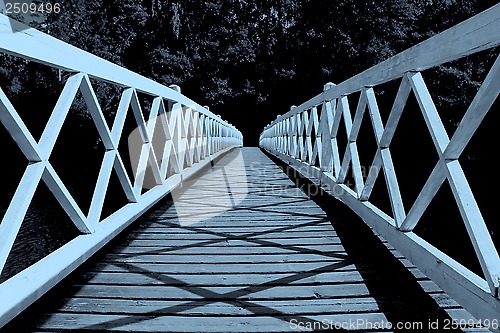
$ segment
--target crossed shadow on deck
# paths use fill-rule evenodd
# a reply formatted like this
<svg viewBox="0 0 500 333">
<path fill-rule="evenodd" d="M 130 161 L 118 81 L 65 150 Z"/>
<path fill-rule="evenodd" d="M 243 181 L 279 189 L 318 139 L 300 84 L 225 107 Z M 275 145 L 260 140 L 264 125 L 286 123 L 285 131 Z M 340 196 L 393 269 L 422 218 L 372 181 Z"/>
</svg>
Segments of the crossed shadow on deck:
<svg viewBox="0 0 500 333">
<path fill-rule="evenodd" d="M 449 318 L 419 287 L 415 279 L 384 247 L 373 235 L 369 236 L 353 221 L 343 222 L 327 214 L 300 190 L 301 184 L 292 182 L 272 161 L 257 149 L 243 149 L 245 170 L 226 168 L 235 155 L 229 153 L 206 174 L 225 167 L 227 173 L 245 173 L 246 178 L 233 179 L 232 185 L 227 182 L 228 177 L 222 172 L 226 182 L 213 187 L 214 180 L 203 176 L 181 191 L 177 198 L 194 207 L 195 211 L 176 211 L 180 202 L 165 201 L 144 217 L 131 230 L 103 249 L 95 259 L 77 271 L 84 276 L 74 276 L 51 298 L 57 300 L 47 313 L 35 315 L 35 325 L 27 331 L 116 331 L 167 332 L 166 325 L 185 325 L 171 330 L 177 332 L 279 332 L 294 331 L 289 327 L 292 320 L 310 327 L 321 327 L 320 331 L 344 330 L 325 326 L 323 319 L 339 322 L 362 318 L 390 322 L 418 320 L 422 321 Z M 88 308 L 72 308 L 71 298 L 89 299 L 88 303 L 121 299 L 127 302 L 140 299 L 145 303 L 153 299 L 162 301 L 145 308 L 128 304 L 128 310 L 99 309 L 87 304 Z M 117 287 L 130 285 L 130 280 L 135 282 L 122 296 L 113 295 Z M 103 289 L 81 292 L 82 288 L 103 284 Z M 249 167 L 257 159 L 263 169 L 258 172 Z M 186 323 L 196 316 L 204 327 Z M 143 295 L 144 288 L 153 288 L 154 295 Z M 244 201 L 234 195 L 238 191 L 244 191 Z M 218 308 L 215 303 L 226 304 L 230 309 Z M 215 200 L 227 194 L 230 200 Z M 332 202 L 327 202 L 323 208 L 328 211 Z M 99 274 L 111 275 L 100 281 Z M 195 280 L 197 273 L 206 280 Z M 170 287 L 160 293 L 161 286 Z M 188 224 L 192 218 L 197 223 Z M 214 214 L 219 209 L 222 213 Z"/>
<path fill-rule="evenodd" d="M 165 285 L 171 285 L 202 297 L 204 301 L 192 301 L 148 312 L 144 317 L 128 317 L 84 327 L 84 329 L 111 329 L 147 320 L 152 316 L 167 313 L 172 315 L 181 313 L 194 308 L 206 306 L 207 300 L 243 308 L 257 315 L 263 315 L 276 318 L 288 323 L 293 319 L 305 323 L 321 325 L 319 321 L 302 316 L 296 316 L 288 315 L 275 309 L 242 298 L 248 295 L 309 278 L 325 272 L 332 272 L 351 264 L 346 254 L 335 252 L 326 252 L 293 245 L 281 244 L 269 240 L 256 238 L 257 237 L 321 224 L 328 221 L 324 214 L 310 214 L 302 212 L 298 211 L 279 211 L 284 214 L 294 217 L 300 216 L 314 219 L 313 221 L 274 228 L 264 231 L 235 235 L 230 233 L 213 231 L 193 226 L 183 226 L 183 229 L 199 234 L 215 236 L 220 239 L 202 241 L 186 245 L 174 247 L 169 246 L 136 254 L 123 255 L 122 259 L 146 255 L 158 255 L 190 248 L 202 249 L 208 246 L 231 241 L 244 241 L 258 246 L 271 247 L 302 253 L 314 254 L 335 259 L 339 261 L 311 270 L 297 273 L 255 285 L 248 286 L 226 293 L 220 293 L 198 286 L 194 286 L 170 275 L 151 271 L 126 262 L 112 264 L 134 274 L 140 273 Z M 229 184 L 227 173 L 223 166 L 222 171 L 225 183 L 217 187 L 206 187 L 206 179 L 201 175 L 202 186 L 197 186 L 199 180 L 192 183 L 192 187 L 182 190 L 189 195 L 182 199 L 193 207 L 192 213 L 182 212 L 183 218 L 195 217 L 200 218 L 206 210 L 210 213 L 217 207 L 222 211 L 226 209 L 226 205 L 219 205 L 210 200 L 204 200 L 203 192 L 207 191 L 211 196 L 222 195 L 228 195 L 232 213 L 239 211 L 255 212 L 260 215 L 277 212 L 271 208 L 276 208 L 283 204 L 300 206 L 300 204 L 310 200 L 306 197 L 286 196 L 280 195 L 280 199 L 287 198 L 291 201 L 277 203 L 275 202 L 248 206 L 244 205 L 239 206 L 232 190 L 235 184 Z M 267 195 L 268 190 L 275 191 L 297 189 L 293 184 L 281 185 L 273 185 L 265 184 L 265 189 L 260 188 L 256 190 L 249 189 L 245 191 L 245 195 Z M 180 227 L 178 223 L 161 221 L 162 226 L 175 228 Z M 234 153 L 230 154 L 227 158 L 235 157 Z M 231 164 L 226 161 L 225 165 Z"/>
<path fill-rule="evenodd" d="M 167 285 L 172 285 L 215 302 L 221 302 L 236 306 L 243 307 L 257 315 L 267 315 L 288 322 L 293 318 L 303 323 L 312 323 L 316 322 L 320 325 L 319 321 L 300 316 L 290 316 L 271 308 L 239 298 L 280 285 L 284 285 L 326 272 L 331 272 L 351 264 L 346 255 L 338 253 L 326 253 L 321 251 L 307 250 L 308 253 L 313 253 L 332 258 L 337 258 L 342 261 L 305 272 L 302 272 L 254 286 L 249 286 L 227 293 L 219 293 L 197 286 L 192 286 L 183 281 L 164 274 L 150 271 L 128 263 L 114 263 L 113 265 L 118 266 L 132 273 L 139 273 L 156 280 Z M 268 231 L 251 233 L 246 235 L 236 236 L 226 233 L 214 232 L 194 227 L 186 227 L 191 231 L 220 237 L 224 239 L 205 241 L 189 245 L 172 248 L 168 247 L 163 249 L 144 252 L 140 254 L 131 254 L 126 257 L 150 254 L 160 254 L 194 247 L 198 248 L 223 242 L 227 240 L 241 240 L 264 246 L 270 246 L 303 253 L 305 249 L 297 246 L 280 244 L 270 241 L 250 238 L 257 236 L 294 229 L 311 225 L 316 225 L 326 219 L 297 225 L 273 229 Z M 207 305 L 206 301 L 192 301 L 178 305 L 147 313 L 146 316 L 168 313 L 174 314 L 198 307 Z M 85 329 L 102 329 L 103 325 L 107 329 L 114 328 L 150 319 L 150 317 L 127 317 L 101 324 L 86 326 Z M 248 210 L 262 211 L 258 208 L 270 205 L 262 205 Z M 162 223 L 166 226 L 177 227 L 174 223 Z M 305 214 L 301 215 L 310 216 Z"/>
</svg>

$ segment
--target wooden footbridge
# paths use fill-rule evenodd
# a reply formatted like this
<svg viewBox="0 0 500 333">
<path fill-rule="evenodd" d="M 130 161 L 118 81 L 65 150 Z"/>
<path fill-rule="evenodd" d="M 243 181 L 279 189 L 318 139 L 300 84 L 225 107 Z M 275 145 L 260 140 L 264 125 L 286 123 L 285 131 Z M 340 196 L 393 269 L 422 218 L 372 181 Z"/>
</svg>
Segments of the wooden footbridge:
<svg viewBox="0 0 500 333">
<path fill-rule="evenodd" d="M 386 332 L 410 330 L 500 331 L 500 257 L 458 159 L 493 104 L 500 90 L 500 62 L 497 58 L 454 133 L 449 136 L 420 71 L 495 47 L 500 43 L 500 4 L 337 85 L 328 83 L 321 94 L 281 115 L 262 130 L 259 148 L 243 148 L 243 135 L 231 124 L 181 94 L 179 86 L 166 87 L 0 15 L 0 51 L 70 73 L 40 139 L 36 141 L 4 92 L 0 89 L 0 121 L 26 158 L 26 169 L 0 223 L 0 328 L 2 332 L 247 332 L 341 331 Z M 82 210 L 52 164 L 51 155 L 76 95 L 81 93 L 105 151 L 88 213 Z M 410 94 L 415 96 L 439 158 L 415 202 L 405 209 L 390 150 L 391 142 Z M 18 235 L 39 184 L 46 185 L 79 234 L 45 257 L 13 273 L 7 269 Z M 444 181 L 449 182 L 483 274 L 476 274 L 412 232 Z M 358 152 L 360 126 L 366 113 L 375 134 L 376 150 L 369 171 L 363 174 Z M 96 80 L 120 87 L 120 99 L 114 120 L 110 124 L 95 92 Z M 395 80 L 400 86 L 386 122 L 381 119 L 376 93 L 377 86 Z M 116 178 L 128 202 L 110 214 L 102 214 L 111 178 Z M 384 212 L 370 200 L 378 174 L 383 175 L 391 205 L 391 215 Z M 348 138 L 344 154 L 337 140 L 342 126 Z M 137 128 L 130 134 L 124 130 L 127 117 L 135 122 Z M 122 138 L 128 138 L 128 159 L 119 148 Z M 140 95 L 149 95 L 152 102 L 146 106 Z"/>
</svg>

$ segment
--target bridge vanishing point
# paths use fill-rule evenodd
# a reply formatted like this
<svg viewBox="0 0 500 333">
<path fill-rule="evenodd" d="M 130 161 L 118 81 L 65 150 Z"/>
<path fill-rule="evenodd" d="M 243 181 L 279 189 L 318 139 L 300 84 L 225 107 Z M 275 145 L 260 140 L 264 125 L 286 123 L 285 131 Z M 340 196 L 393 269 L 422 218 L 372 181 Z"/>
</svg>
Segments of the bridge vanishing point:
<svg viewBox="0 0 500 333">
<path fill-rule="evenodd" d="M 268 124 L 260 136 L 260 148 L 245 148 L 240 130 L 183 95 L 177 86 L 167 87 L 0 15 L 0 50 L 4 53 L 70 74 L 39 140 L 35 139 L 4 91 L 0 89 L 0 121 L 26 159 L 26 168 L 0 223 L 0 325 L 5 332 L 115 331 L 120 332 L 272 332 L 349 330 L 387 332 L 405 329 L 448 329 L 471 332 L 500 330 L 500 257 L 459 160 L 460 156 L 494 103 L 500 91 L 500 56 L 495 61 L 451 138 L 446 129 L 420 72 L 500 45 L 500 4 L 489 9 L 386 60 L 337 85 L 325 84 L 324 91 Z M 51 156 L 71 108 L 80 93 L 105 149 L 88 212 L 81 208 L 55 168 Z M 415 97 L 439 159 L 409 211 L 405 209 L 390 149 L 391 143 L 410 95 Z M 58 249 L 10 276 L 6 269 L 34 195 L 41 183 L 48 188 L 79 233 Z M 483 274 L 476 274 L 413 232 L 445 180 L 449 184 Z M 116 115 L 110 123 L 95 91 L 96 81 L 112 85 L 121 90 Z M 373 129 L 376 142 L 373 162 L 364 175 L 357 147 L 365 144 L 359 134 L 365 117 Z M 387 120 L 383 122 L 376 94 L 379 85 L 399 81 L 399 87 Z M 128 202 L 107 215 L 102 213 L 111 180 L 114 176 Z M 371 194 L 381 173 L 384 177 L 391 208 L 390 215 L 375 204 Z M 132 173 L 119 144 L 127 137 Z M 345 129 L 347 145 L 342 155 L 339 138 L 341 128 Z M 126 119 L 135 123 L 133 134 L 124 131 Z M 152 101 L 147 106 L 140 95 L 148 95 Z M 350 101 L 358 104 L 351 109 Z"/>
</svg>

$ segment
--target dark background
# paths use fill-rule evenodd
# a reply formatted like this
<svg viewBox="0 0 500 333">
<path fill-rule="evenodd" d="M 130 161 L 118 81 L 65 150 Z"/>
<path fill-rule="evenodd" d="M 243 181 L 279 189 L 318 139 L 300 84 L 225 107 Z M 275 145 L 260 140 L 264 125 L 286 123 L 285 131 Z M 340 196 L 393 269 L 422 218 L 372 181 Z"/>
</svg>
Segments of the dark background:
<svg viewBox="0 0 500 333">
<path fill-rule="evenodd" d="M 262 127 L 294 105 L 298 105 L 321 92 L 323 85 L 327 82 L 339 83 L 383 60 L 495 4 L 493 0 L 387 0 L 383 1 L 321 0 L 219 0 L 197 1 L 173 0 L 73 0 L 62 2 L 62 11 L 32 24 L 44 32 L 166 85 L 175 84 L 181 86 L 183 93 L 201 105 L 208 105 L 214 113 L 219 114 L 243 131 L 246 145 L 255 146 Z M 447 74 L 449 82 L 458 79 L 462 87 L 478 87 L 476 72 L 483 72 L 481 64 L 466 63 L 461 66 L 442 66 L 437 72 Z M 15 80 L 23 87 L 2 85 L 15 95 L 21 94 L 36 81 L 51 80 L 45 77 L 27 72 Z M 448 92 L 446 107 L 450 109 L 465 104 L 461 94 Z M 109 103 L 109 108 L 103 107 L 105 112 L 115 112 Z M 102 96 L 112 96 L 104 90 Z"/>
</svg>

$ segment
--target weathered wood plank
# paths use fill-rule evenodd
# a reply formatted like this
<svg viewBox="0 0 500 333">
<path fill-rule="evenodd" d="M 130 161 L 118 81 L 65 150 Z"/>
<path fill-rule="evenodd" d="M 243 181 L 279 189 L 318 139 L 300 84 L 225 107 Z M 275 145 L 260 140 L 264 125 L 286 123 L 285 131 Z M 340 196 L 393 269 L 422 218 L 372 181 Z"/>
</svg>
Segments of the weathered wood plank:
<svg viewBox="0 0 500 333">
<path fill-rule="evenodd" d="M 44 323 L 39 326 L 44 329 L 61 330 L 80 330 L 98 327 L 109 331 L 130 332 L 188 332 L 192 331 L 212 333 L 229 332 L 242 332 L 246 333 L 259 332 L 272 333 L 277 332 L 310 331 L 310 329 L 301 329 L 297 326 L 292 329 L 290 318 L 266 316 L 250 317 L 229 317 L 213 316 L 191 317 L 187 321 L 186 316 L 161 316 L 147 315 L 130 317 L 126 315 L 95 315 L 58 313 L 53 315 Z M 364 313 L 360 314 L 339 314 L 315 316 L 307 316 L 311 319 L 299 318 L 302 322 L 327 321 L 334 323 L 347 323 L 360 321 L 360 325 L 355 328 L 364 330 L 370 322 L 387 322 L 387 318 L 381 313 Z"/>
<path fill-rule="evenodd" d="M 167 244 L 165 240 L 143 240 L 139 239 L 135 240 L 130 240 L 128 244 L 130 246 L 184 246 L 197 244 L 209 247 L 212 246 L 218 246 L 217 242 L 225 242 L 226 247 L 247 246 L 259 246 L 258 239 L 245 240 L 217 238 L 206 242 L 212 242 L 209 244 L 205 244 L 203 240 L 169 240 Z M 329 244 L 340 244 L 338 238 L 325 236 L 325 237 L 294 238 L 293 239 L 285 238 L 278 238 L 272 239 L 272 243 L 276 244 L 276 246 L 280 245 L 284 246 L 321 245 L 326 243 Z M 266 241 L 271 243 L 271 240 Z"/>
<path fill-rule="evenodd" d="M 261 306 L 270 309 L 270 313 L 274 310 L 286 315 L 300 315 L 304 313 L 313 314 L 362 313 L 379 311 L 379 306 L 373 298 L 365 297 L 357 298 L 321 299 L 305 299 L 298 303 L 294 300 L 265 300 L 251 301 L 256 305 L 250 304 L 244 307 L 238 306 L 237 301 L 233 304 L 206 301 L 205 303 L 200 303 L 200 307 L 194 307 L 187 301 L 155 300 L 102 299 L 98 298 L 76 298 L 70 299 L 60 308 L 61 312 L 74 313 L 109 314 L 126 314 L 130 315 L 135 314 L 139 314 L 172 315 L 172 309 L 175 308 L 184 315 L 189 316 L 217 315 L 228 316 L 234 316 L 253 315 Z"/>
<path fill-rule="evenodd" d="M 131 246 L 122 247 L 114 249 L 112 253 L 125 254 L 154 253 L 198 254 L 204 254 L 208 255 L 213 254 L 232 254 L 236 255 L 257 254 L 288 253 L 314 253 L 318 251 L 333 253 L 336 252 L 345 253 L 345 250 L 343 246 L 339 244 L 325 245 L 302 245 L 289 248 L 266 246 L 245 246 L 231 247 L 229 248 L 222 243 L 218 246 L 202 247 L 204 248 L 194 247 L 173 247 Z"/>
<path fill-rule="evenodd" d="M 245 234 L 271 231 L 277 229 L 277 226 L 262 226 L 260 227 L 252 225 L 246 227 L 238 226 L 222 226 L 216 227 L 204 226 L 202 227 L 194 226 L 194 228 L 178 227 L 171 226 L 167 228 L 155 226 L 135 229 L 129 233 L 131 235 L 141 233 L 155 233 L 170 234 L 195 233 L 204 231 L 217 233 L 218 232 L 224 233 L 229 232 L 233 234 Z M 287 234 L 299 231 L 302 232 L 318 232 L 327 231 L 331 233 L 336 233 L 332 229 L 331 224 L 327 222 L 319 222 L 318 224 L 301 226 L 297 226 L 292 228 L 283 228 L 279 231 Z M 288 223 L 283 226 L 290 226 Z M 251 231 L 248 230 L 251 226 Z"/>
<path fill-rule="evenodd" d="M 264 254 L 226 255 L 222 254 L 214 255 L 190 255 L 164 254 L 151 254 L 131 255 L 109 254 L 103 257 L 102 262 L 137 263 L 199 263 L 220 264 L 243 263 L 262 263 L 295 262 L 324 262 L 333 261 L 337 262 L 345 257 L 336 253 L 325 253 L 323 254 L 303 254 L 299 253 L 287 254 Z"/>
<path fill-rule="evenodd" d="M 258 285 L 264 283 L 268 285 L 278 285 L 282 284 L 285 278 L 290 277 L 294 274 L 293 272 L 285 273 L 238 274 L 236 278 L 230 274 L 218 274 L 212 272 L 205 274 L 180 274 L 170 275 L 176 278 L 170 281 L 171 286 L 187 284 L 191 286 L 233 286 L 238 285 L 247 286 Z M 118 285 L 129 285 L 133 286 L 150 285 L 163 285 L 164 283 L 151 274 L 149 275 L 141 273 L 131 273 L 123 274 L 123 272 L 116 273 L 110 272 L 89 272 L 82 276 L 87 284 Z M 339 283 L 362 283 L 363 279 L 359 272 L 352 270 L 350 271 L 342 271 L 324 272 L 304 277 L 299 280 L 289 282 L 290 285 L 297 284 L 316 284 Z"/>
<path fill-rule="evenodd" d="M 130 239 L 143 240 L 201 240 L 233 238 L 250 239 L 260 238 L 269 239 L 282 239 L 283 237 L 304 239 L 309 238 L 317 238 L 318 236 L 325 237 L 335 238 L 337 237 L 336 233 L 329 231 L 319 231 L 308 232 L 304 231 L 300 232 L 292 232 L 290 231 L 285 234 L 279 230 L 275 232 L 269 232 L 257 233 L 253 236 L 250 232 L 237 234 L 229 233 L 212 233 L 206 232 L 174 234 L 168 233 L 135 233 L 131 234 L 126 238 Z"/>
<path fill-rule="evenodd" d="M 430 295 L 440 306 L 441 307 L 446 309 L 457 308 L 461 308 L 461 307 L 457 302 L 444 292 L 439 292 L 441 293 L 430 293 Z"/>
<path fill-rule="evenodd" d="M 116 263 L 97 263 L 94 269 L 105 272 L 136 272 L 141 273 L 145 271 L 153 273 L 167 274 L 181 274 L 220 273 L 237 274 L 252 273 L 256 274 L 269 273 L 290 273 L 311 272 L 309 271 L 320 272 L 331 271 L 332 262 L 312 262 L 310 263 L 280 263 L 242 264 L 224 265 L 202 264 L 170 264 L 166 263 L 158 264 L 146 264 L 138 263 L 130 264 L 123 268 Z M 355 270 L 356 268 L 353 264 L 344 267 L 336 268 L 335 271 Z"/>
<path fill-rule="evenodd" d="M 244 218 L 252 220 L 252 216 L 255 216 L 257 212 L 260 213 L 267 213 L 259 218 L 266 220 L 279 219 L 286 215 L 297 216 L 313 217 L 322 218 L 326 218 L 325 214 L 317 211 L 297 210 L 298 204 L 284 209 L 278 208 L 271 208 L 267 207 L 234 211 L 225 212 L 217 216 L 213 216 L 209 213 L 204 213 L 193 211 L 190 215 L 183 213 L 182 216 L 182 221 L 190 217 L 200 222 L 200 217 L 206 216 L 210 220 L 213 218 L 223 223 L 223 222 L 236 217 L 240 219 Z M 170 218 L 174 218 L 173 214 Z M 224 207 L 220 208 L 224 210 Z M 169 219 L 169 216 L 165 217 Z"/>
<path fill-rule="evenodd" d="M 169 228 L 180 228 L 188 226 L 195 228 L 240 228 L 244 226 L 251 229 L 248 233 L 253 232 L 251 228 L 268 227 L 272 227 L 276 228 L 281 227 L 294 227 L 298 228 L 301 224 L 307 223 L 313 225 L 323 225 L 320 220 L 316 221 L 312 220 L 316 217 L 304 217 L 298 216 L 296 221 L 292 216 L 287 214 L 280 217 L 271 217 L 265 220 L 258 220 L 258 216 L 253 217 L 253 218 L 245 216 L 232 218 L 224 223 L 224 221 L 213 218 L 205 221 L 198 221 L 194 219 L 185 219 L 184 222 L 194 222 L 187 225 L 185 224 L 181 225 L 179 220 L 170 220 L 172 219 L 142 225 L 142 227 Z M 138 229 L 136 230 L 140 231 L 143 229 Z"/>
<path fill-rule="evenodd" d="M 185 300 L 209 299 L 214 300 L 221 299 L 236 300 L 271 299 L 307 299 L 370 296 L 369 292 L 366 286 L 361 283 L 352 283 L 350 284 L 343 284 L 299 285 L 281 285 L 270 287 L 266 285 L 262 286 L 260 285 L 243 288 L 239 286 L 209 286 L 202 288 L 186 285 L 182 287 L 167 285 L 134 286 L 122 285 L 91 285 L 77 286 L 74 295 L 76 297 L 108 298 L 115 299 L 134 299 L 143 300 L 147 299 L 164 300 L 174 299 Z M 168 283 L 173 278 L 166 276 L 163 282 Z M 237 275 L 233 278 L 237 279 Z"/>
</svg>

